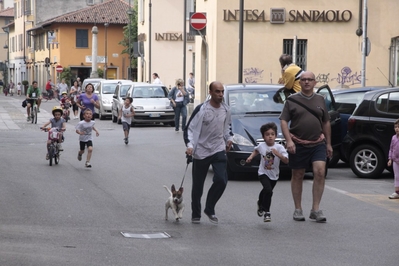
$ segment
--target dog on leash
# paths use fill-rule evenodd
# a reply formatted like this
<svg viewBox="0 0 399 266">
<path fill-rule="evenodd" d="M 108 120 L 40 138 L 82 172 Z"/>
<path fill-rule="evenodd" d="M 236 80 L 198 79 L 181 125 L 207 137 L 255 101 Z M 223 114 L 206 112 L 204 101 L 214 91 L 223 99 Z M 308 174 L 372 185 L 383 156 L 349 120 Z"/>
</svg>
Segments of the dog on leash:
<svg viewBox="0 0 399 266">
<path fill-rule="evenodd" d="M 179 221 L 179 219 L 182 219 L 182 215 L 184 210 L 185 205 L 183 202 L 183 195 L 182 197 L 183 191 L 183 187 L 180 187 L 179 190 L 176 190 L 174 185 L 171 186 L 171 191 L 166 185 L 162 186 L 170 193 L 170 197 L 168 199 L 165 204 L 165 212 L 166 212 L 165 216 L 165 220 L 168 220 L 168 209 L 170 208 L 175 216 L 176 221 Z"/>
</svg>

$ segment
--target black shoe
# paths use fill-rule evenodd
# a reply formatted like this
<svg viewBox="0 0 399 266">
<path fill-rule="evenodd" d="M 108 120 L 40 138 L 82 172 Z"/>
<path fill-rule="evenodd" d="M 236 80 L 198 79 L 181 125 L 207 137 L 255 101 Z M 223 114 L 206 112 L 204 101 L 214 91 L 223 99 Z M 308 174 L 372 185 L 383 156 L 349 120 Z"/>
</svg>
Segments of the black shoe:
<svg viewBox="0 0 399 266">
<path fill-rule="evenodd" d="M 261 217 L 265 214 L 264 213 L 263 209 L 259 202 L 259 199 L 257 202 L 257 214 L 260 218 Z"/>
<path fill-rule="evenodd" d="M 200 218 L 192 218 L 191 220 L 193 224 L 199 224 L 200 222 Z"/>
<path fill-rule="evenodd" d="M 264 222 L 270 222 L 271 221 L 271 217 L 270 212 L 266 212 L 264 216 Z"/>
<path fill-rule="evenodd" d="M 208 217 L 211 223 L 218 224 L 218 218 L 214 215 L 206 214 L 208 213 L 204 212 Z"/>
<path fill-rule="evenodd" d="M 177 127 L 175 130 L 176 132 L 180 130 L 178 129 Z"/>
</svg>

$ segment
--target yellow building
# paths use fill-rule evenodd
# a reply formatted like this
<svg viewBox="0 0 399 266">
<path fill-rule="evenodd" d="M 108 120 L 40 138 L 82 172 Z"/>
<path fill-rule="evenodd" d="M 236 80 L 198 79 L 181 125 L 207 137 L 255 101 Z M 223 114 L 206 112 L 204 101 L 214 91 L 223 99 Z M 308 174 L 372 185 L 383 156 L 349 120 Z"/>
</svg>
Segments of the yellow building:
<svg viewBox="0 0 399 266">
<path fill-rule="evenodd" d="M 31 81 L 36 80 L 42 88 L 50 77 L 53 82 L 60 81 L 55 67 L 60 66 L 71 69 L 73 80 L 78 77 L 82 80 L 90 76 L 92 71 L 93 27 L 96 26 L 98 30 L 97 39 L 97 67 L 103 70 L 107 65 L 106 74 L 108 79 L 128 79 L 129 55 L 121 52 L 126 48 L 118 43 L 124 39 L 123 29 L 129 22 L 129 17 L 127 12 L 130 8 L 127 2 L 122 0 L 109 0 L 102 3 L 90 6 L 49 19 L 33 26 L 35 19 L 33 14 L 15 20 L 15 24 L 10 26 L 10 42 L 17 48 L 10 51 L 10 57 L 15 62 L 10 71 L 16 83 L 25 79 Z M 27 34 L 24 41 L 23 34 L 24 30 Z"/>
<path fill-rule="evenodd" d="M 362 20 L 364 8 L 358 6 L 364 1 L 324 0 L 289 1 L 277 0 L 273 1 L 253 0 L 244 1 L 242 75 L 243 82 L 276 83 L 281 75 L 281 69 L 278 59 L 282 53 L 293 54 L 297 64 L 306 70 L 314 72 L 320 85 L 327 84 L 331 87 L 361 87 L 363 72 L 365 85 L 397 85 L 399 69 L 399 31 L 397 13 L 399 9 L 399 0 L 375 1 L 368 1 L 367 35 L 372 47 L 364 63 L 362 50 L 363 36 L 356 34 L 363 25 Z M 197 0 L 195 4 L 196 12 L 206 12 L 207 20 L 205 43 L 200 36 L 195 37 L 192 54 L 195 59 L 194 66 L 196 81 L 196 100 L 203 100 L 207 92 L 207 85 L 210 81 L 219 80 L 225 83 L 237 83 L 239 79 L 239 1 L 221 0 L 215 1 Z M 176 69 L 171 73 L 176 64 L 181 65 L 182 46 L 176 47 L 176 42 L 157 41 L 157 32 L 182 32 L 180 23 L 184 4 L 176 5 L 173 0 L 153 1 L 152 16 L 152 31 L 151 38 L 154 52 L 151 67 L 162 76 L 163 72 L 173 76 L 180 76 L 180 70 Z M 138 32 L 148 36 L 148 6 L 139 7 L 144 1 L 138 0 L 138 7 L 143 13 L 144 21 L 139 20 L 143 25 Z M 145 42 L 148 47 L 149 38 L 146 38 Z"/>
</svg>

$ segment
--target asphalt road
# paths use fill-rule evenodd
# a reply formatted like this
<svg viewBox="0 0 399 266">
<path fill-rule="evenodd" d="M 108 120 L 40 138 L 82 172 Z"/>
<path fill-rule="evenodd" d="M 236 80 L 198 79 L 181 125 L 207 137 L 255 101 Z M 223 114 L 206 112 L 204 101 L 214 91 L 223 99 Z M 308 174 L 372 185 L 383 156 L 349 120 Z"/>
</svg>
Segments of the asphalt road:
<svg viewBox="0 0 399 266">
<path fill-rule="evenodd" d="M 399 213 L 399 200 L 389 200 L 387 196 L 393 192 L 393 177 L 386 172 L 380 179 L 358 179 L 345 164 L 329 171 L 321 207 L 327 217 L 327 223 L 319 224 L 308 219 L 304 222 L 296 222 L 291 218 L 294 208 L 288 179 L 281 179 L 275 188 L 271 210 L 272 222 L 266 223 L 256 215 L 256 200 L 262 185 L 255 179 L 230 181 L 223 196 L 216 207 L 219 225 L 211 224 L 205 215 L 199 224 L 191 224 L 190 192 L 191 188 L 191 164 L 188 169 L 184 183 L 184 199 L 187 206 L 181 222 L 164 221 L 164 204 L 169 195 L 162 186 L 180 185 L 186 165 L 182 132 L 176 133 L 172 127 L 156 126 L 141 126 L 132 128 L 129 146 L 124 144 L 122 127 L 108 120 L 95 122 L 101 136 L 95 137 L 91 170 L 84 167 L 85 154 L 82 161 L 77 161 L 78 135 L 73 131 L 77 120 L 68 121 L 60 164 L 50 167 L 45 159 L 45 147 L 46 135 L 37 128 L 49 118 L 54 101 L 43 104 L 38 126 L 27 123 L 19 101 L 0 95 L 0 117 L 10 117 L 16 127 L 0 129 L 0 265 L 30 265 L 34 266 L 75 265 L 273 265 L 393 265 L 399 261 L 396 244 Z M 312 179 L 309 175 L 304 182 L 303 204 L 305 216 L 310 215 Z M 212 170 L 205 184 L 205 195 L 211 183 Z M 150 238 L 164 232 L 169 238 Z"/>
</svg>

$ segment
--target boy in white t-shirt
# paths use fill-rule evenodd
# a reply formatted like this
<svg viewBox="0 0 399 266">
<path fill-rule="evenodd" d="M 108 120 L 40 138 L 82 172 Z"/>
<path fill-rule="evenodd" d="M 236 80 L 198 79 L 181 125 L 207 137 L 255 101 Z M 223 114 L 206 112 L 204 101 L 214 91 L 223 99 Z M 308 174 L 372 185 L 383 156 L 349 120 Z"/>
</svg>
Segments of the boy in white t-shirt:
<svg viewBox="0 0 399 266">
<path fill-rule="evenodd" d="M 260 131 L 265 142 L 260 144 L 254 148 L 254 150 L 251 155 L 247 158 L 246 162 L 250 163 L 254 157 L 260 154 L 261 158 L 258 172 L 258 176 L 263 188 L 260 193 L 257 203 L 258 208 L 257 213 L 260 217 L 264 216 L 264 222 L 271 222 L 270 208 L 273 191 L 279 177 L 279 169 L 280 161 L 288 165 L 288 154 L 285 148 L 280 144 L 276 144 L 275 141 L 277 134 L 277 128 L 276 124 L 272 122 L 273 123 L 268 123 L 261 126 Z"/>
<path fill-rule="evenodd" d="M 92 120 L 91 120 L 93 114 L 91 110 L 87 108 L 84 112 L 83 114 L 84 120 L 81 121 L 76 125 L 75 130 L 76 128 L 76 133 L 79 134 L 80 148 L 79 152 L 78 153 L 78 160 L 81 161 L 86 145 L 88 150 L 87 159 L 85 165 L 87 168 L 91 168 L 90 160 L 92 155 L 93 146 L 92 139 L 93 141 L 92 134 L 93 129 L 96 133 L 97 138 L 99 136 L 99 132 L 97 130 L 94 126 L 96 121 Z"/>
<path fill-rule="evenodd" d="M 133 99 L 132 97 L 126 97 L 124 104 L 120 110 L 119 109 L 118 119 L 120 119 L 122 123 L 124 134 L 125 138 L 124 139 L 126 146 L 128 143 L 128 141 L 132 117 L 135 115 L 134 109 L 132 105 Z"/>
</svg>

